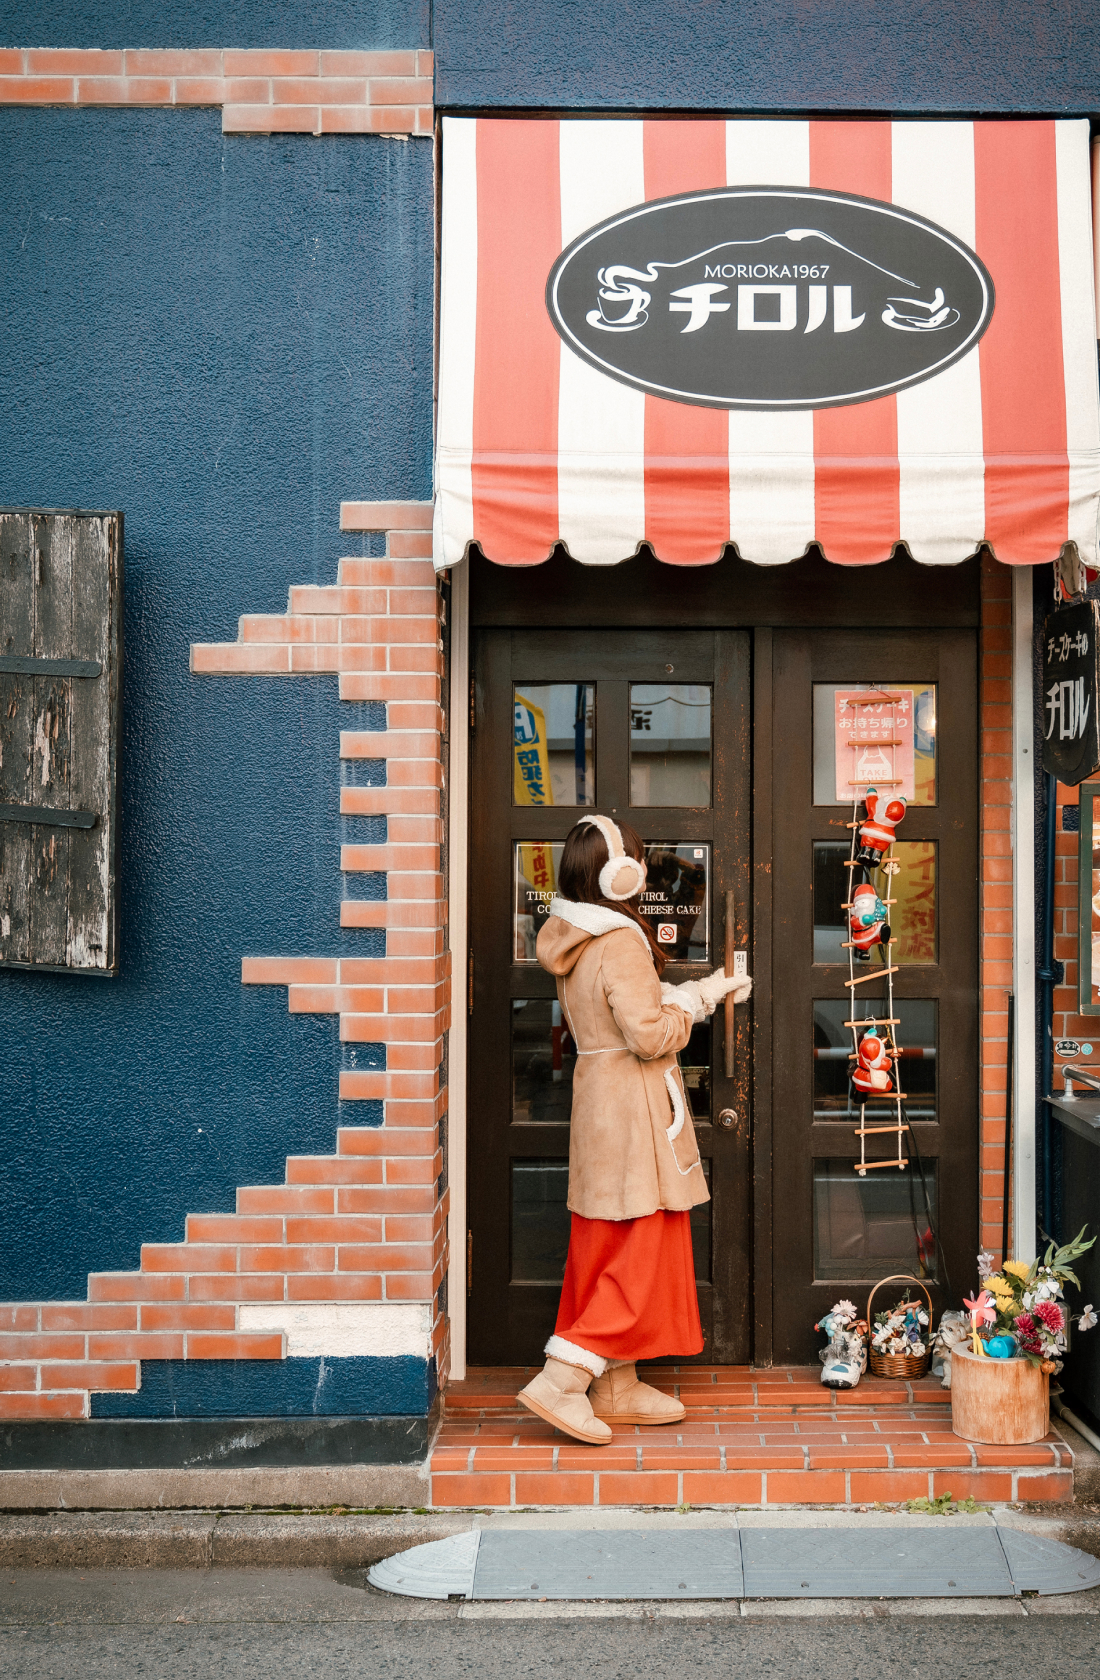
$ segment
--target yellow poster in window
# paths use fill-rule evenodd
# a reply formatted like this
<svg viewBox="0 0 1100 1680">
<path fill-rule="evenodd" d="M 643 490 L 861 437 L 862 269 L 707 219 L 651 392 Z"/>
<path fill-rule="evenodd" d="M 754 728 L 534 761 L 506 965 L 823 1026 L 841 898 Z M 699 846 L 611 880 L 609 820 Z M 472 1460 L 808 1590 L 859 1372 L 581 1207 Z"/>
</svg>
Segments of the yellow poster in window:
<svg viewBox="0 0 1100 1680">
<path fill-rule="evenodd" d="M 544 712 L 516 692 L 514 706 L 514 804 L 522 806 L 547 806 L 553 804 L 553 798 Z"/>
</svg>

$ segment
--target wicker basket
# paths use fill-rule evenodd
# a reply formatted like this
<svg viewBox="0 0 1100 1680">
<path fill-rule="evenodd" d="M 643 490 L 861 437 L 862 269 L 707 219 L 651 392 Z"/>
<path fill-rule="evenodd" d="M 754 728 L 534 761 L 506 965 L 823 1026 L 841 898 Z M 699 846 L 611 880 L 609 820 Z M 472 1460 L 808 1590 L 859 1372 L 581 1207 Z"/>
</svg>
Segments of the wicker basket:
<svg viewBox="0 0 1100 1680">
<path fill-rule="evenodd" d="M 866 1316 L 869 1329 L 869 1366 L 872 1376 L 917 1379 L 927 1375 L 931 1361 L 932 1321 L 933 1311 L 930 1293 L 922 1281 L 905 1273 L 881 1280 L 872 1290 L 869 1297 Z M 873 1304 L 876 1293 L 886 1285 L 898 1282 L 914 1285 L 922 1291 L 926 1298 L 929 1319 L 925 1353 L 921 1355 L 879 1353 L 870 1344 L 874 1331 Z M 911 1298 L 907 1289 L 905 1299 Z"/>
</svg>

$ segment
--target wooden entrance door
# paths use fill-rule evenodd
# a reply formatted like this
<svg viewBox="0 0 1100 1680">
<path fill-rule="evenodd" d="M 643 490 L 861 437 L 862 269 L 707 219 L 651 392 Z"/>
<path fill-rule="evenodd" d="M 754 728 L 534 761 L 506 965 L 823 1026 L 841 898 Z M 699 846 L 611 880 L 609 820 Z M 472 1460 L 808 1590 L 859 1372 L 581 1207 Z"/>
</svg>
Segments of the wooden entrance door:
<svg viewBox="0 0 1100 1680">
<path fill-rule="evenodd" d="M 634 825 L 649 848 L 649 886 L 658 894 L 647 907 L 674 956 L 664 976 L 675 983 L 724 962 L 728 895 L 732 895 L 735 948 L 750 948 L 750 795 L 749 644 L 745 631 L 536 631 L 495 629 L 476 632 L 472 643 L 468 1149 L 468 1357 L 473 1364 L 537 1363 L 554 1325 L 569 1231 L 566 1203 L 572 1046 L 557 1006 L 554 982 L 534 961 L 534 938 L 555 882 L 560 843 L 585 810 L 611 814 Z M 722 1011 L 695 1031 L 681 1060 L 713 1200 L 692 1215 L 706 1360 L 746 1361 L 750 1350 L 750 1007 L 737 1009 L 735 1055 L 726 1070 Z"/>
<path fill-rule="evenodd" d="M 776 1362 L 811 1359 L 822 1342 L 812 1328 L 837 1298 L 848 1297 L 864 1310 L 871 1280 L 899 1272 L 928 1274 L 937 1306 L 953 1304 L 972 1269 L 977 1235 L 978 871 L 978 756 L 976 635 L 972 630 L 877 630 L 775 632 L 770 669 L 772 732 L 772 1173 L 773 1350 Z M 839 698 L 863 684 L 912 695 L 915 793 L 896 832 L 901 872 L 892 878 L 893 982 L 902 1080 L 913 1137 L 904 1140 L 905 1170 L 880 1166 L 859 1177 L 853 1169 L 861 1149 L 848 1084 L 851 1018 L 886 1014 L 884 983 L 871 980 L 850 987 L 843 903 L 848 897 L 851 804 L 854 763 Z M 866 1138 L 868 1158 L 896 1154 L 896 1139 L 882 1134 Z M 878 947 L 860 973 L 881 969 Z M 955 1284 L 950 1301 L 942 1291 L 948 1274 Z"/>
</svg>

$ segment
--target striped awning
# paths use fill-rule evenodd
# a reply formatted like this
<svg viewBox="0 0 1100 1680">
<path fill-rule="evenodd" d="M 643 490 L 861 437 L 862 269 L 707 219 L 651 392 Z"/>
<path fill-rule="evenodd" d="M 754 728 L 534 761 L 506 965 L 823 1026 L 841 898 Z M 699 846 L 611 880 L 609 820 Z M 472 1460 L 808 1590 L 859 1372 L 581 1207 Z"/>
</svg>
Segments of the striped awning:
<svg viewBox="0 0 1100 1680">
<path fill-rule="evenodd" d="M 986 542 L 1002 562 L 1051 562 L 1071 542 L 1087 565 L 1097 565 L 1100 447 L 1088 123 L 1084 121 L 515 120 L 445 118 L 443 130 L 442 298 L 436 477 L 436 565 L 453 565 L 475 544 L 495 563 L 538 564 L 560 543 L 584 564 L 616 564 L 647 543 L 663 562 L 711 564 L 730 543 L 745 560 L 771 565 L 800 557 L 813 543 L 842 565 L 882 562 L 900 542 L 923 564 L 957 563 Z"/>
</svg>

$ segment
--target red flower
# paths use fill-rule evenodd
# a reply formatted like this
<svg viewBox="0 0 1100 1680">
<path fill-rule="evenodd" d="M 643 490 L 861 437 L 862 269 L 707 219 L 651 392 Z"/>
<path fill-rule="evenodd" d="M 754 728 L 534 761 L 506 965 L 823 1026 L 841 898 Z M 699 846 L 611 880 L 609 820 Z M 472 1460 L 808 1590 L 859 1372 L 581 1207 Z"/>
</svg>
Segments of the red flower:
<svg viewBox="0 0 1100 1680">
<path fill-rule="evenodd" d="M 1062 1331 L 1064 1327 L 1064 1319 L 1061 1309 L 1055 1302 L 1047 1300 L 1036 1303 L 1034 1310 L 1034 1316 L 1040 1320 L 1052 1334 Z"/>
<path fill-rule="evenodd" d="M 1036 1328 L 1034 1320 L 1031 1314 L 1025 1312 L 1018 1314 L 1014 1322 L 1014 1327 L 1021 1335 L 1028 1336 L 1032 1335 Z"/>
</svg>

